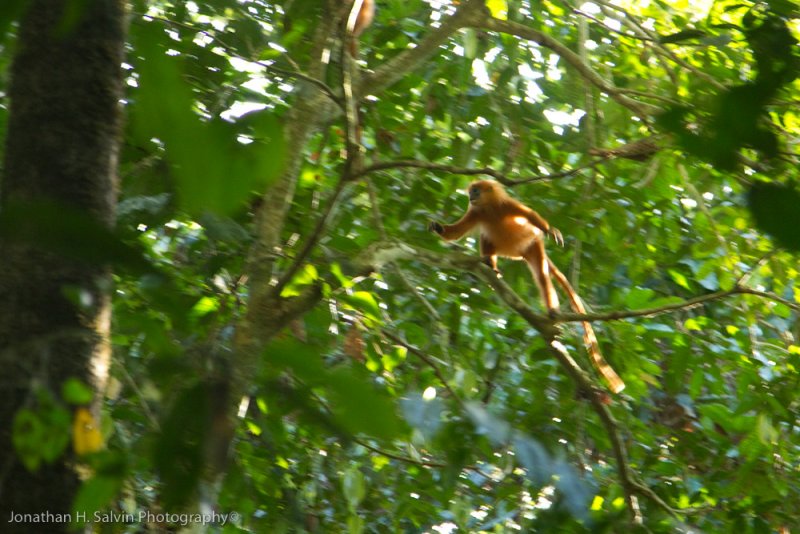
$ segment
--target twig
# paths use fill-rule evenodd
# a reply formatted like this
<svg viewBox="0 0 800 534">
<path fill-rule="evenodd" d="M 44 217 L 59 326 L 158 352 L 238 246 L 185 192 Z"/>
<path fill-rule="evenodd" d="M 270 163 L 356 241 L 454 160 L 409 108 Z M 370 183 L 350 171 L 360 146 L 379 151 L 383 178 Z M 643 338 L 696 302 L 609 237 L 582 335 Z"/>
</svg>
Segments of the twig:
<svg viewBox="0 0 800 534">
<path fill-rule="evenodd" d="M 461 399 L 449 385 L 444 374 L 436 363 L 426 354 L 421 350 L 405 341 L 397 335 L 386 329 L 382 329 L 381 331 L 383 335 L 405 348 L 424 362 L 431 368 L 444 387 L 457 403 L 463 407 L 464 403 Z"/>
<path fill-rule="evenodd" d="M 743 273 L 739 278 L 736 283 L 737 286 L 745 286 L 750 279 L 755 273 L 761 267 L 775 255 L 778 251 L 778 249 L 772 249 L 762 256 L 751 269 Z"/>
<path fill-rule="evenodd" d="M 294 256 L 293 261 L 289 268 L 285 271 L 272 290 L 273 295 L 279 296 L 283 289 L 297 273 L 314 248 L 322 237 L 329 221 L 331 215 L 347 182 L 342 175 L 333 192 L 330 196 L 323 212 L 318 219 L 314 229 L 311 234 L 306 240 L 301 250 Z"/>
<path fill-rule="evenodd" d="M 393 460 L 420 466 L 434 468 L 443 468 L 448 467 L 448 464 L 421 460 L 415 460 L 415 459 L 388 452 L 371 445 L 361 439 L 353 438 L 354 442 L 377 454 L 379 454 Z"/>
</svg>

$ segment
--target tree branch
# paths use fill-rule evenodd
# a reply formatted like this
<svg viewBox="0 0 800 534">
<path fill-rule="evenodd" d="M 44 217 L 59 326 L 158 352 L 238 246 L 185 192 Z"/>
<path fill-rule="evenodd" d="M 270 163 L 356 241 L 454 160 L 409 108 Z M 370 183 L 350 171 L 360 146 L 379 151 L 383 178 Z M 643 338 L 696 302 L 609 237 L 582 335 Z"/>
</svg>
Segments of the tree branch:
<svg viewBox="0 0 800 534">
<path fill-rule="evenodd" d="M 409 72 L 414 70 L 430 57 L 437 53 L 440 46 L 458 30 L 473 25 L 481 19 L 486 11 L 484 0 L 464 0 L 459 5 L 454 15 L 446 19 L 439 28 L 430 32 L 421 40 L 417 46 L 397 55 L 379 67 L 372 73 L 364 77 L 358 91 L 359 95 L 377 94 L 398 81 Z"/>
<path fill-rule="evenodd" d="M 511 178 L 501 172 L 489 167 L 479 168 L 469 168 L 416 160 L 403 160 L 380 162 L 374 163 L 362 169 L 355 177 L 375 172 L 400 168 L 415 168 L 468 176 L 482 175 L 489 176 L 507 186 L 512 186 L 541 181 L 551 180 L 575 175 L 584 170 L 596 167 L 608 159 L 604 157 L 600 157 L 572 169 L 555 173 L 516 178 Z"/>
<path fill-rule="evenodd" d="M 401 338 L 387 329 L 381 329 L 382 334 L 394 342 L 405 348 L 424 362 L 431 368 L 444 387 L 452 397 L 460 406 L 464 407 L 463 401 L 450 386 L 445 376 L 433 359 L 426 354 L 421 350 L 405 341 Z"/>
<path fill-rule="evenodd" d="M 635 522 L 641 519 L 637 495 L 647 498 L 673 517 L 678 518 L 679 513 L 650 488 L 639 481 L 629 462 L 627 449 L 618 423 L 607 405 L 607 395 L 570 355 L 564 346 L 557 338 L 559 331 L 550 319 L 533 311 L 506 283 L 476 257 L 458 253 L 439 254 L 398 241 L 376 242 L 356 258 L 355 264 L 366 271 L 378 270 L 387 264 L 406 259 L 411 259 L 440 268 L 470 271 L 493 288 L 500 299 L 541 334 L 547 345 L 548 350 L 577 385 L 580 390 L 586 392 L 592 408 L 598 416 L 610 439 L 618 473 L 629 509 Z M 556 321 L 613 320 L 634 317 L 644 317 L 692 307 L 708 302 L 739 294 L 748 294 L 775 301 L 800 312 L 800 305 L 770 293 L 738 285 L 731 289 L 700 296 L 682 302 L 637 311 L 621 311 L 599 314 L 565 314 L 557 316 Z M 444 384 L 444 378 L 437 373 Z"/>
<path fill-rule="evenodd" d="M 619 320 L 637 317 L 651 317 L 679 310 L 692 308 L 708 302 L 725 298 L 736 295 L 749 294 L 780 303 L 800 313 L 800 304 L 794 303 L 775 294 L 738 285 L 729 290 L 723 290 L 691 298 L 683 301 L 656 307 L 636 310 L 620 310 L 608 312 L 580 314 L 570 313 L 559 313 L 556 318 L 560 322 L 578 322 L 587 321 L 591 322 Z"/>
<path fill-rule="evenodd" d="M 534 42 L 552 50 L 565 60 L 569 64 L 586 80 L 608 95 L 619 104 L 625 107 L 644 120 L 661 111 L 659 107 L 631 99 L 621 91 L 610 81 L 606 80 L 588 65 L 581 60 L 580 56 L 558 40 L 542 32 L 516 22 L 487 17 L 482 19 L 474 26 L 483 29 L 514 35 Z"/>
</svg>

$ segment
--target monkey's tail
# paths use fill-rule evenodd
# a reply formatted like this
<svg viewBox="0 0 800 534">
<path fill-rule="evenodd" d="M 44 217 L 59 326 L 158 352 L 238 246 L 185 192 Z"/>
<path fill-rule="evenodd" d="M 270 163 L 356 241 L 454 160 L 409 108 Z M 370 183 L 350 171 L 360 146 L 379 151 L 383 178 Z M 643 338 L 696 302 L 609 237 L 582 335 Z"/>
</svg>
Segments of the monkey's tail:
<svg viewBox="0 0 800 534">
<path fill-rule="evenodd" d="M 607 382 L 612 392 L 617 393 L 621 392 L 625 387 L 624 383 L 614 370 L 607 362 L 600 351 L 599 345 L 593 329 L 589 322 L 585 321 L 582 324 L 584 331 L 584 342 L 594 365 Z M 576 313 L 585 314 L 586 310 L 580 298 L 574 290 L 566 277 L 555 265 L 552 261 L 548 259 L 548 263 L 552 274 L 558 281 L 568 295 L 572 307 Z"/>
</svg>

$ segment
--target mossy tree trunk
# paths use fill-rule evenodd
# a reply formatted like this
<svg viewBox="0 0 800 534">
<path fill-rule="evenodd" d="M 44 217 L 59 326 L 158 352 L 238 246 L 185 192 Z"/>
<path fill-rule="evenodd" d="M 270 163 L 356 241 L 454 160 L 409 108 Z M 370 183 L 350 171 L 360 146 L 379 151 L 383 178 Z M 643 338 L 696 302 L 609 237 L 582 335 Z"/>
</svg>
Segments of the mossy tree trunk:
<svg viewBox="0 0 800 534">
<path fill-rule="evenodd" d="M 124 3 L 120 0 L 89 0 L 85 2 L 64 2 L 60 0 L 32 0 L 20 22 L 10 90 L 10 110 L 3 176 L 0 185 L 0 207 L 6 215 L 22 205 L 50 204 L 85 213 L 106 226 L 113 225 L 116 196 L 116 174 L 123 83 L 121 66 L 124 50 Z M 69 524 L 36 525 L 8 523 L 9 513 L 69 514 L 79 482 L 69 450 L 52 464 L 43 463 L 35 473 L 27 471 L 11 443 L 12 423 L 19 408 L 37 409 L 37 389 L 47 391 L 60 403 L 62 383 L 72 376 L 95 388 L 96 400 L 101 396 L 109 364 L 110 268 L 56 250 L 33 239 L 21 240 L 7 224 L 0 238 L 0 467 L 0 520 L 3 532 L 30 532 L 43 528 L 49 532 L 67 531 Z M 31 209 L 19 223 L 36 225 L 42 215 Z"/>
</svg>

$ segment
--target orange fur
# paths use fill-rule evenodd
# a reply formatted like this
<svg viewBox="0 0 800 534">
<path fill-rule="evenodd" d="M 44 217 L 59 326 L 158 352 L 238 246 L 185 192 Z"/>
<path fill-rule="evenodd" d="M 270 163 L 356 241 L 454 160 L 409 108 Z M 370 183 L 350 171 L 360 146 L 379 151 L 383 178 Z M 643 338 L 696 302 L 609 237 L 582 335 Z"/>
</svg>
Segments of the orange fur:
<svg viewBox="0 0 800 534">
<path fill-rule="evenodd" d="M 566 277 L 547 256 L 544 243 L 545 236 L 552 236 L 557 243 L 564 245 L 561 233 L 536 212 L 508 195 L 500 183 L 488 181 L 476 181 L 468 187 L 470 205 L 463 217 L 452 225 L 431 224 L 431 228 L 447 240 L 457 240 L 475 227 L 479 227 L 481 255 L 493 269 L 499 273 L 497 266 L 497 256 L 525 260 L 540 291 L 545 307 L 552 316 L 560 304 L 552 280 L 553 276 L 568 295 L 571 306 L 576 313 L 586 314 L 585 307 Z M 583 322 L 584 342 L 594 365 L 606 380 L 613 392 L 618 393 L 626 386 L 602 356 L 591 323 Z"/>
<path fill-rule="evenodd" d="M 358 38 L 372 23 L 376 11 L 374 0 L 363 0 L 357 16 L 355 22 L 352 33 L 349 37 L 349 47 L 351 55 L 355 58 L 358 54 L 358 46 L 357 42 Z"/>
</svg>

